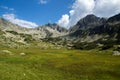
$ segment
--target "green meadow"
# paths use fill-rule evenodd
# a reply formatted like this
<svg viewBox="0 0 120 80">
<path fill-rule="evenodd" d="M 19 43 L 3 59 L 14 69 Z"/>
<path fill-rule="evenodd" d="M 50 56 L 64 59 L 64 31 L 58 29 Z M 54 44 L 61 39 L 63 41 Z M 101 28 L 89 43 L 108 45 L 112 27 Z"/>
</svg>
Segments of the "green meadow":
<svg viewBox="0 0 120 80">
<path fill-rule="evenodd" d="M 67 50 L 63 49 L 59 50 L 50 50 L 32 49 L 6 49 L 13 53 L 13 55 L 8 55 L 10 54 L 0 52 L 0 80 L 120 80 L 120 56 L 113 56 L 111 55 L 111 51 L 102 51 L 102 52 L 95 50 L 87 50 L 89 51 L 81 50 Z M 23 51 L 26 54 L 24 55 L 20 55 Z M 1 50 L 3 50 L 2 48 Z"/>
</svg>

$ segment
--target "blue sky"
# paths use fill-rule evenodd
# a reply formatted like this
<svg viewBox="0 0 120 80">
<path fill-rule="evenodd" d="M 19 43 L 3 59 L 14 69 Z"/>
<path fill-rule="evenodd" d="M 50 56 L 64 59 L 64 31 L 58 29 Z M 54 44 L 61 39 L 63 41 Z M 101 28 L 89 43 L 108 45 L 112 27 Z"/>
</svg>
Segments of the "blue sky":
<svg viewBox="0 0 120 80">
<path fill-rule="evenodd" d="M 43 25 L 49 23 L 56 23 L 61 26 L 67 28 L 69 28 L 74 25 L 82 18 L 89 14 L 93 14 L 100 17 L 109 17 L 114 15 L 120 13 L 120 0 L 0 0 L 0 16 L 9 21 L 15 24 L 18 24 L 19 26 L 31 28 L 36 27 L 39 25 Z"/>
<path fill-rule="evenodd" d="M 55 21 L 56 23 L 59 18 L 60 18 L 62 14 L 68 13 L 73 2 L 73 0 L 47 0 L 47 3 L 40 3 L 40 0 L 0 0 L 0 6 L 3 6 L 0 9 L 0 16 L 3 16 L 1 15 L 8 13 L 6 14 L 11 14 L 11 13 L 16 15 L 17 17 L 21 19 L 26 20 L 37 23 L 37 24 L 42 25 L 40 24 L 45 24 L 49 22 L 54 23 Z M 15 10 L 4 9 L 3 7 L 13 8 Z"/>
</svg>

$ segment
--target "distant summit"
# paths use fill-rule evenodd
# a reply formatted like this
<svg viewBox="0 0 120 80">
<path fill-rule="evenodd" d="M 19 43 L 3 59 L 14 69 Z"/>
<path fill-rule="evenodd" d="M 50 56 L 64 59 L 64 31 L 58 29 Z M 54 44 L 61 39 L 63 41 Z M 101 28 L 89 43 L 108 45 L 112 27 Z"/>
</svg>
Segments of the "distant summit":
<svg viewBox="0 0 120 80">
<path fill-rule="evenodd" d="M 89 28 L 93 28 L 100 25 L 104 24 L 106 21 L 106 19 L 105 18 L 101 18 L 96 16 L 92 14 L 88 15 L 85 17 L 79 20 L 76 25 L 70 28 L 70 32 L 74 32 L 78 30 L 88 29 Z"/>
</svg>

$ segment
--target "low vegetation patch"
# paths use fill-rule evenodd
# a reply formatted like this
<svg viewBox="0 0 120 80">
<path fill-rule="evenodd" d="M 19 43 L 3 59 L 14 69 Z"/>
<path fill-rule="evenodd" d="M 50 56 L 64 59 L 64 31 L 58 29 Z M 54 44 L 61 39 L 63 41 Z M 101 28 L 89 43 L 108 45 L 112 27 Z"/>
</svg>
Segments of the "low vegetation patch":
<svg viewBox="0 0 120 80">
<path fill-rule="evenodd" d="M 83 50 L 61 50 L 48 50 L 32 49 L 34 48 L 28 49 L 30 48 L 26 49 L 20 48 L 22 49 L 6 49 L 9 51 L 15 54 L 11 56 L 7 56 L 1 55 L 2 52 L 0 52 L 0 76 L 0 80 L 119 80 L 120 78 L 120 59 L 119 61 L 120 57 L 119 56 L 105 55 L 99 54 L 95 51 L 97 50 L 87 50 L 89 51 Z M 103 52 L 105 51 L 99 53 L 109 53 L 109 51 L 107 52 Z"/>
</svg>

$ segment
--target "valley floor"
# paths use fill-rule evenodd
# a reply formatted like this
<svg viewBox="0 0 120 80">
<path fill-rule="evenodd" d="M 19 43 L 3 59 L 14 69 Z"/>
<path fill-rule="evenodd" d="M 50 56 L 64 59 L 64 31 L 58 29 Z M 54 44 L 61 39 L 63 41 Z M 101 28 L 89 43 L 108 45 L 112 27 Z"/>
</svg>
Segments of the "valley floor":
<svg viewBox="0 0 120 80">
<path fill-rule="evenodd" d="M 110 52 L 110 51 L 97 52 L 96 50 L 85 51 L 75 50 L 49 50 L 31 49 L 6 49 L 12 52 L 10 56 L 6 51 L 6 53 L 0 52 L 0 80 L 119 80 L 120 78 L 120 56 L 112 56 Z M 26 53 L 23 55 L 19 53 L 21 53 Z M 1 50 L 3 50 L 2 48 Z"/>
</svg>

